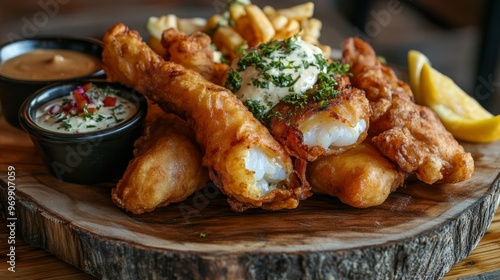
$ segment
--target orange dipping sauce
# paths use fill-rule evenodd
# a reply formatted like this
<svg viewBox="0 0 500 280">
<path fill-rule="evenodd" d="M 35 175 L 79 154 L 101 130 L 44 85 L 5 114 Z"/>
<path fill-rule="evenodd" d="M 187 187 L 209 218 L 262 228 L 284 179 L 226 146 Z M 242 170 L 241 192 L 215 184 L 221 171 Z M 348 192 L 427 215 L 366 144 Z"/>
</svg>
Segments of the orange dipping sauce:
<svg viewBox="0 0 500 280">
<path fill-rule="evenodd" d="M 6 77 L 13 79 L 39 81 L 50 81 L 71 79 L 88 75 L 101 70 L 101 63 L 99 59 L 91 55 L 71 50 L 55 49 L 36 49 L 36 50 L 14 57 L 0 64 L 0 74 Z"/>
</svg>

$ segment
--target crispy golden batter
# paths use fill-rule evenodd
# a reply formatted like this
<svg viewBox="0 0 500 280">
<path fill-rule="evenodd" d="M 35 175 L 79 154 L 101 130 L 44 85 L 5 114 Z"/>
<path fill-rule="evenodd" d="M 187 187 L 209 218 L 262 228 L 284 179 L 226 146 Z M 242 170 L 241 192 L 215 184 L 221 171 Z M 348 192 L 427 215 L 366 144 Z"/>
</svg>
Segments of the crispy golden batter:
<svg viewBox="0 0 500 280">
<path fill-rule="evenodd" d="M 465 152 L 463 148 L 445 128 L 437 117 L 429 108 L 417 105 L 412 100 L 412 94 L 408 85 L 397 78 L 393 70 L 379 61 L 370 45 L 357 38 L 350 38 L 345 40 L 343 54 L 346 61 L 351 67 L 353 85 L 365 91 L 373 110 L 369 133 L 373 135 L 372 141 L 383 154 L 395 162 L 405 171 L 409 173 L 415 173 L 419 179 L 428 184 L 437 183 L 451 183 L 466 180 L 472 175 L 474 168 L 474 162 L 470 153 Z"/>
<path fill-rule="evenodd" d="M 359 208 L 365 208 L 380 205 L 385 201 L 391 192 L 395 191 L 398 187 L 403 185 L 405 178 L 405 172 L 400 172 L 395 164 L 387 159 L 368 141 L 360 144 L 348 151 L 336 156 L 325 156 L 307 165 L 307 177 L 313 189 L 314 193 L 331 195 L 337 197 L 344 203 L 351 206 Z"/>
<path fill-rule="evenodd" d="M 300 200 L 304 199 L 310 195 L 310 188 L 306 182 L 300 182 L 293 168 L 291 159 L 280 144 L 273 138 L 269 132 L 230 91 L 207 81 L 201 75 L 178 64 L 164 60 L 144 43 L 138 32 L 129 30 L 124 24 L 117 24 L 109 29 L 103 39 L 103 66 L 110 81 L 119 82 L 135 89 L 160 105 L 164 110 L 173 112 L 184 118 L 195 133 L 197 141 L 204 150 L 203 165 L 208 167 L 210 178 L 227 196 L 232 209 L 240 211 L 253 207 L 276 210 L 296 208 Z M 284 179 L 272 181 L 267 185 L 260 184 L 255 177 L 256 172 L 247 169 L 245 160 L 253 150 L 265 155 L 271 164 L 282 169 Z"/>
<path fill-rule="evenodd" d="M 134 157 L 130 162 L 122 178 L 112 192 L 112 200 L 118 206 L 135 214 L 139 214 L 152 211 L 158 207 L 162 207 L 174 202 L 180 202 L 202 187 L 209 181 L 208 170 L 201 165 L 202 153 L 194 138 L 194 134 L 184 121 L 173 114 L 165 113 L 155 105 L 150 104 L 148 115 L 143 135 L 135 141 Z"/>
<path fill-rule="evenodd" d="M 307 177 L 313 189 L 314 193 L 331 195 L 337 197 L 344 203 L 357 208 L 365 208 L 379 205 L 383 203 L 391 193 L 404 183 L 406 173 L 399 171 L 396 165 L 387 159 L 368 141 L 358 145 L 352 149 L 336 156 L 325 156 L 307 165 Z"/>
<path fill-rule="evenodd" d="M 182 65 L 199 73 L 206 79 L 220 86 L 229 67 L 228 64 L 214 63 L 214 57 L 211 45 L 211 39 L 207 34 L 199 32 L 189 35 L 171 28 L 163 31 L 161 43 L 166 50 L 165 59 Z"/>
<path fill-rule="evenodd" d="M 282 102 L 275 106 L 270 113 L 277 116 L 271 119 L 269 127 L 273 135 L 285 148 L 290 155 L 308 161 L 313 161 L 320 156 L 325 155 L 339 154 L 355 146 L 366 138 L 368 129 L 361 133 L 357 139 L 356 143 L 348 145 L 337 145 L 333 144 L 326 149 L 319 145 L 311 146 L 304 144 L 304 138 L 303 131 L 311 130 L 315 127 L 320 127 L 326 123 L 337 122 L 350 127 L 355 127 L 360 120 L 364 120 L 368 128 L 369 124 L 369 118 L 371 114 L 371 109 L 363 91 L 356 88 L 351 87 L 347 76 L 339 77 L 339 95 L 335 98 L 329 99 L 326 105 L 324 103 L 310 100 L 306 105 L 298 108 L 294 105 L 288 103 Z"/>
</svg>

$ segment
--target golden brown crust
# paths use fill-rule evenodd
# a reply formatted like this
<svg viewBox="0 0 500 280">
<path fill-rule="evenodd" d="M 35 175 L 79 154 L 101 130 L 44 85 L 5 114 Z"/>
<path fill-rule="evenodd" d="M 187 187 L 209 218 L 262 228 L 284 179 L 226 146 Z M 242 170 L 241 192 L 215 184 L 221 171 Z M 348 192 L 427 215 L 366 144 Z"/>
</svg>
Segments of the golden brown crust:
<svg viewBox="0 0 500 280">
<path fill-rule="evenodd" d="M 134 157 L 130 162 L 122 178 L 112 192 L 112 200 L 118 206 L 135 214 L 139 214 L 152 211 L 156 208 L 165 206 L 171 203 L 182 201 L 202 187 L 209 181 L 207 169 L 201 165 L 202 152 L 194 138 L 194 134 L 187 126 L 185 122 L 175 115 L 157 111 L 157 106 L 152 105 L 148 114 L 148 120 L 145 126 L 143 135 L 135 141 Z"/>
<path fill-rule="evenodd" d="M 436 183 L 452 183 L 462 181 L 471 177 L 474 169 L 474 162 L 471 154 L 464 151 L 464 149 L 444 127 L 434 112 L 427 108 L 414 103 L 412 94 L 408 85 L 397 78 L 393 70 L 379 61 L 370 45 L 357 38 L 349 38 L 344 41 L 344 60 L 350 64 L 353 75 L 351 80 L 354 86 L 364 90 L 373 110 L 369 133 L 374 136 L 372 141 L 382 153 L 395 162 L 406 172 L 415 173 L 420 180 L 429 184 Z"/>
<path fill-rule="evenodd" d="M 327 149 L 320 146 L 309 146 L 303 143 L 303 134 L 299 127 L 314 118 L 316 123 L 338 121 L 351 127 L 355 127 L 360 120 L 364 120 L 368 128 L 371 109 L 363 91 L 352 87 L 348 84 L 342 82 L 342 88 L 339 88 L 339 95 L 327 101 L 326 105 L 320 102 L 310 100 L 306 105 L 299 108 L 293 105 L 283 102 L 281 102 L 272 109 L 271 113 L 278 116 L 271 119 L 269 127 L 273 135 L 285 148 L 290 155 L 308 161 L 313 161 L 320 156 L 324 155 L 339 154 L 355 146 L 366 138 L 368 129 L 365 130 L 359 137 L 356 143 L 348 146 L 331 146 Z"/>
<path fill-rule="evenodd" d="M 165 50 L 165 59 L 182 65 L 199 73 L 207 80 L 219 85 L 220 86 L 229 66 L 225 64 L 214 63 L 213 51 L 211 45 L 211 38 L 206 34 L 201 32 L 197 32 L 191 35 L 187 35 L 172 28 L 163 31 L 161 43 Z"/>
<path fill-rule="evenodd" d="M 262 124 L 256 120 L 239 99 L 226 89 L 209 82 L 196 72 L 175 63 L 166 61 L 148 47 L 136 31 L 132 31 L 122 24 L 117 24 L 108 30 L 104 38 L 103 65 L 109 80 L 121 83 L 135 89 L 160 105 L 164 110 L 173 112 L 184 118 L 195 133 L 197 141 L 204 151 L 203 164 L 210 169 L 210 177 L 228 197 L 250 207 L 261 207 L 267 209 L 293 208 L 297 206 L 299 198 L 294 194 L 296 188 L 307 188 L 306 184 L 299 182 L 293 168 L 291 159 L 282 147 Z M 273 158 L 285 168 L 286 178 L 278 183 L 276 189 L 265 192 L 257 186 L 253 173 L 245 168 L 245 159 L 251 148 L 256 148 L 264 152 L 269 158 Z"/>
<path fill-rule="evenodd" d="M 365 208 L 380 205 L 386 200 L 389 194 L 404 184 L 406 173 L 399 171 L 397 166 L 384 157 L 368 140 L 356 146 L 356 147 L 337 156 L 326 156 L 318 158 L 316 161 L 308 164 L 307 173 L 308 180 L 311 184 L 314 193 L 325 194 L 337 197 L 344 203 L 357 208 Z"/>
</svg>

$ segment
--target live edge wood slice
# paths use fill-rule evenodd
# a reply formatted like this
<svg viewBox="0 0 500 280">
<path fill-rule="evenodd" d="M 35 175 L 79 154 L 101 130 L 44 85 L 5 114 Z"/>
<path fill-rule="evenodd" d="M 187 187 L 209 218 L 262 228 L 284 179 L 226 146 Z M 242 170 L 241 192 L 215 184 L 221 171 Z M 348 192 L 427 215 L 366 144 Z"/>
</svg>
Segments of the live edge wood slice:
<svg viewBox="0 0 500 280">
<path fill-rule="evenodd" d="M 7 217 L 7 166 L 16 167 L 15 207 L 17 231 L 29 244 L 43 248 L 65 261 L 99 278 L 116 279 L 144 279 L 159 278 L 182 279 L 336 279 L 347 278 L 354 279 L 379 277 L 388 278 L 440 278 L 455 264 L 470 254 L 487 230 L 499 202 L 500 142 L 489 144 L 464 144 L 465 148 L 474 155 L 476 169 L 471 180 L 457 184 L 429 185 L 410 180 L 406 186 L 393 193 L 383 205 L 367 209 L 356 209 L 343 205 L 334 197 L 314 196 L 305 201 L 295 210 L 272 212 L 256 209 L 237 214 L 230 210 L 223 195 L 211 183 L 182 203 L 174 204 L 145 215 L 129 215 L 111 203 L 110 193 L 113 182 L 91 186 L 62 183 L 47 173 L 25 134 L 8 128 L 3 123 L 0 145 L 0 195 L 2 216 Z"/>
</svg>

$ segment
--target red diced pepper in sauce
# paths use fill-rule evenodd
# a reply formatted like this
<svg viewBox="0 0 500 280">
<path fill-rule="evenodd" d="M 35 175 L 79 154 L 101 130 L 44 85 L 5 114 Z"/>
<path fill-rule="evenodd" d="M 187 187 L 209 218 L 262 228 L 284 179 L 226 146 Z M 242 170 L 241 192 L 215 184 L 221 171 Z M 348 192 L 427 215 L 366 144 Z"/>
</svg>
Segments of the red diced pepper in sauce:
<svg viewBox="0 0 500 280">
<path fill-rule="evenodd" d="M 117 98 L 115 97 L 107 96 L 103 101 L 104 106 L 106 107 L 115 106 Z"/>
<path fill-rule="evenodd" d="M 92 83 L 88 83 L 82 86 L 82 87 L 85 92 L 86 92 L 92 88 Z"/>
<path fill-rule="evenodd" d="M 85 105 L 89 103 L 87 101 L 86 99 L 82 94 L 75 92 L 74 95 L 74 97 L 77 103 L 76 106 L 76 112 L 78 113 L 82 113 Z"/>
</svg>

